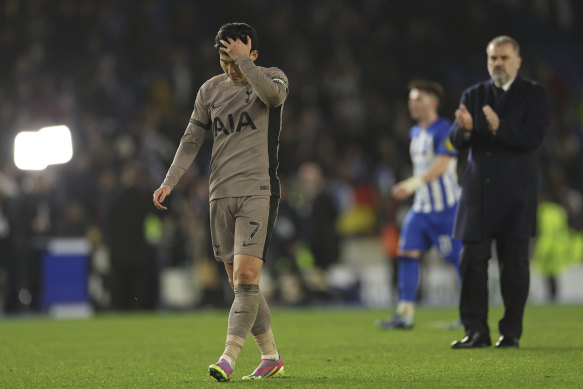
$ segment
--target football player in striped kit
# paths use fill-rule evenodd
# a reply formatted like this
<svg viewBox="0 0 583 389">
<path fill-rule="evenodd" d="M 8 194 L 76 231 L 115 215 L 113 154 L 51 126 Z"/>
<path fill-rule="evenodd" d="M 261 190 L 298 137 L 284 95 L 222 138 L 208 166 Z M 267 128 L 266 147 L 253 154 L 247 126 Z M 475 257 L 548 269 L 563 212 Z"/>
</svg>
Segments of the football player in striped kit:
<svg viewBox="0 0 583 389">
<path fill-rule="evenodd" d="M 375 324 L 382 329 L 411 329 L 414 324 L 414 305 L 419 283 L 419 259 L 422 253 L 435 246 L 443 258 L 455 266 L 459 279 L 459 257 L 461 249 L 461 241 L 452 238 L 453 226 L 460 192 L 456 173 L 457 153 L 448 139 L 451 122 L 438 116 L 438 107 L 443 94 L 443 88 L 437 82 L 417 80 L 409 83 L 409 99 L 408 104 L 411 117 L 418 123 L 410 129 L 410 153 L 413 166 L 413 176 L 395 185 L 392 195 L 399 200 L 403 200 L 414 194 L 413 204 L 402 226 L 398 254 L 398 272 L 397 276 L 399 297 L 396 312 L 389 320 L 378 320 Z"/>
</svg>

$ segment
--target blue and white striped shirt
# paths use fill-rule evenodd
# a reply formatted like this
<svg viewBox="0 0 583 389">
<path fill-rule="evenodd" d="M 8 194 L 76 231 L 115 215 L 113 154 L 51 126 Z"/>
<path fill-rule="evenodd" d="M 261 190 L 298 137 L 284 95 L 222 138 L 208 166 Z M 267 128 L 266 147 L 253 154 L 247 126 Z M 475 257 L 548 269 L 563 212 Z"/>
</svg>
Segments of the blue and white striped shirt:
<svg viewBox="0 0 583 389">
<path fill-rule="evenodd" d="M 460 195 L 460 191 L 457 181 L 456 165 L 457 161 L 457 154 L 448 137 L 451 126 L 450 122 L 444 118 L 440 118 L 426 129 L 422 129 L 419 125 L 415 125 L 410 132 L 410 153 L 413 164 L 414 176 L 421 176 L 432 164 L 438 155 L 448 155 L 453 157 L 447 170 L 443 175 L 428 183 L 423 184 L 416 190 L 412 210 L 418 213 L 431 213 L 444 211 L 455 207 Z"/>
</svg>

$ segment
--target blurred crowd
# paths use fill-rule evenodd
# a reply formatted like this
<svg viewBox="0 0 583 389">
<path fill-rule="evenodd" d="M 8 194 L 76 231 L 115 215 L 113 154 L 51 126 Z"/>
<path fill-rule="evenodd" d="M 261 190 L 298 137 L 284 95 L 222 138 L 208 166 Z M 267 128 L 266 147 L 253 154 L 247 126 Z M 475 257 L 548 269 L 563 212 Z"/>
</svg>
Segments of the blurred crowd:
<svg viewBox="0 0 583 389">
<path fill-rule="evenodd" d="M 86 236 L 92 244 L 90 291 L 97 309 L 157 308 L 161 270 L 169 268 L 193 269 L 193 281 L 201 292 L 197 304 L 221 306 L 228 289 L 220 267 L 214 263 L 208 232 L 208 169 L 212 139 L 207 140 L 194 164 L 169 199 L 169 211 L 162 213 L 153 208 L 150 194 L 160 185 L 190 116 L 198 87 L 207 79 L 221 71 L 212 41 L 219 26 L 228 21 L 246 21 L 259 31 L 259 65 L 281 67 L 290 79 L 290 94 L 285 107 L 279 154 L 284 196 L 266 267 L 274 282 L 273 298 L 290 304 L 351 298 L 326 287 L 326 269 L 339 261 L 343 241 L 361 236 L 381 236 L 389 258 L 398 238 L 399 219 L 408 204 L 398 204 L 389 196 L 393 183 L 411 174 L 407 134 L 412 123 L 407 112 L 407 83 L 415 77 L 442 82 L 447 94 L 441 105 L 441 115 L 451 120 L 463 89 L 487 77 L 485 47 L 489 39 L 504 32 L 520 41 L 523 60 L 522 74 L 544 84 L 552 97 L 553 125 L 541 155 L 542 200 L 561 205 L 570 229 L 583 229 L 583 26 L 576 21 L 583 16 L 583 4 L 574 0 L 453 1 L 323 0 L 251 0 L 244 2 L 201 2 L 182 0 L 3 0 L 0 4 L 0 267 L 0 290 L 4 291 L 4 309 L 10 312 L 39 309 L 41 255 L 49 238 Z M 54 124 L 67 124 L 73 132 L 74 156 L 71 162 L 36 173 L 17 170 L 11 158 L 15 133 Z"/>
</svg>

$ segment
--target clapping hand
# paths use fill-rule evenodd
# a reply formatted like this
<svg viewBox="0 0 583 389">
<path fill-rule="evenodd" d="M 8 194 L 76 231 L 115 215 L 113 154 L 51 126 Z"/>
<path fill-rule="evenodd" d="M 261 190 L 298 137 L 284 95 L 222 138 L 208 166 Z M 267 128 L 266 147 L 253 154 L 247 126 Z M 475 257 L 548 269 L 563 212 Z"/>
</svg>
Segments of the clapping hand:
<svg viewBox="0 0 583 389">
<path fill-rule="evenodd" d="M 491 107 L 490 105 L 485 105 L 483 108 L 483 112 L 485 116 L 488 123 L 488 126 L 491 132 L 495 133 L 498 131 L 500 122 L 499 116 L 497 114 Z"/>
<path fill-rule="evenodd" d="M 461 104 L 460 108 L 459 109 L 455 111 L 455 116 L 457 121 L 462 128 L 463 129 L 467 131 L 472 131 L 473 129 L 473 119 L 471 115 L 464 104 Z"/>
</svg>

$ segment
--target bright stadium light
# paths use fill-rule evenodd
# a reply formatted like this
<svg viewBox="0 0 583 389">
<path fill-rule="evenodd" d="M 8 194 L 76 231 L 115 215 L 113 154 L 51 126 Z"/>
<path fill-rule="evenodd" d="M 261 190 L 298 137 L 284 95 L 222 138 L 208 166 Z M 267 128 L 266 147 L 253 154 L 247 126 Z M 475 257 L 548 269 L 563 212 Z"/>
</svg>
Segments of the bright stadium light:
<svg viewBox="0 0 583 389">
<path fill-rule="evenodd" d="M 44 170 L 47 166 L 46 160 L 43 154 L 43 148 L 42 144 L 39 140 L 38 132 L 34 131 L 24 131 L 16 134 L 14 145 L 14 162 L 17 167 L 22 170 Z"/>
<path fill-rule="evenodd" d="M 49 165 L 66 163 L 72 158 L 73 152 L 71 136 L 69 128 L 63 125 L 58 126 L 44 127 L 37 131 L 23 131 L 16 135 L 14 143 L 14 161 L 16 166 L 22 170 L 43 170 Z"/>
<path fill-rule="evenodd" d="M 40 129 L 39 132 L 40 139 L 46 150 L 46 160 L 47 164 L 61 164 L 69 162 L 71 160 L 73 153 L 71 133 L 68 127 L 64 125 L 58 125 L 60 126 L 45 127 Z"/>
</svg>

